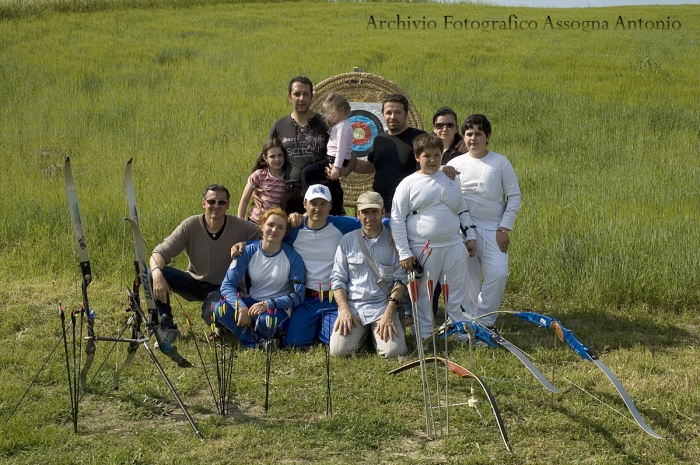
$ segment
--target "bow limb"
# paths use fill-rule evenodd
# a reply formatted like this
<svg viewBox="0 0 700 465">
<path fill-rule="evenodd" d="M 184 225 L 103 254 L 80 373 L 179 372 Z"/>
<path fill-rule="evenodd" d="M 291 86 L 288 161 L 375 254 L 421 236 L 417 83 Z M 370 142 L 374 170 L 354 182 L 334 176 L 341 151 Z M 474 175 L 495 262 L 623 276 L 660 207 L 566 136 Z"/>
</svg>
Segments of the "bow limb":
<svg viewBox="0 0 700 465">
<path fill-rule="evenodd" d="M 69 157 L 66 157 L 64 168 L 64 175 L 73 228 L 78 248 L 80 266 L 82 277 L 82 298 L 83 302 L 81 314 L 81 334 L 82 332 L 82 319 L 86 311 L 87 313 L 88 328 L 87 326 L 88 339 L 86 346 L 86 356 L 85 363 L 80 373 L 80 380 L 83 391 L 87 390 L 87 384 L 86 380 L 87 374 L 93 362 L 95 353 L 95 335 L 93 326 L 95 318 L 94 310 L 90 308 L 89 303 L 87 289 L 92 280 L 91 267 L 77 197 L 74 184 L 71 166 Z"/>
<path fill-rule="evenodd" d="M 499 430 L 507 450 L 512 453 L 512 449 L 510 445 L 505 427 L 498 407 L 496 401 L 486 383 L 479 377 L 467 369 L 453 362 L 440 357 L 426 357 L 425 362 L 443 363 L 451 372 L 457 375 L 461 378 L 470 378 L 476 380 L 481 387 L 489 402 L 498 425 Z M 396 374 L 409 369 L 419 366 L 420 361 L 416 360 L 390 371 L 389 374 Z"/>
<path fill-rule="evenodd" d="M 652 437 L 659 439 L 667 439 L 667 437 L 662 436 L 655 432 L 649 427 L 641 416 L 629 395 L 619 380 L 605 364 L 600 360 L 598 355 L 588 346 L 584 344 L 576 338 L 570 330 L 563 326 L 559 320 L 545 315 L 531 312 L 518 312 L 514 314 L 525 321 L 533 323 L 546 329 L 554 331 L 560 341 L 567 343 L 570 347 L 573 350 L 583 358 L 594 363 L 605 375 L 613 384 L 628 409 L 634 418 L 639 427 Z"/>
<path fill-rule="evenodd" d="M 508 341 L 495 331 L 475 322 L 465 321 L 454 323 L 454 332 L 468 333 L 464 325 L 468 325 L 476 337 L 494 347 L 499 346 L 504 348 L 514 355 L 536 378 L 540 382 L 544 388 L 556 394 L 561 394 L 561 391 L 553 385 L 547 379 L 527 356 L 516 346 Z M 448 330 L 448 335 L 451 333 Z"/>
<path fill-rule="evenodd" d="M 126 193 L 129 210 L 129 218 L 124 218 L 131 226 L 133 238 L 135 254 L 135 262 L 138 266 L 140 279 L 143 289 L 149 316 L 149 320 L 145 320 L 150 330 L 158 318 L 155 302 L 153 295 L 150 271 L 146 257 L 146 246 L 140 229 L 140 225 L 136 203 L 132 177 L 132 159 L 129 159 L 125 169 L 125 183 Z M 176 349 L 172 349 L 159 339 L 159 333 L 156 329 L 155 333 L 161 352 L 165 354 L 181 367 L 185 368 L 192 367 L 191 363 L 179 354 Z"/>
</svg>

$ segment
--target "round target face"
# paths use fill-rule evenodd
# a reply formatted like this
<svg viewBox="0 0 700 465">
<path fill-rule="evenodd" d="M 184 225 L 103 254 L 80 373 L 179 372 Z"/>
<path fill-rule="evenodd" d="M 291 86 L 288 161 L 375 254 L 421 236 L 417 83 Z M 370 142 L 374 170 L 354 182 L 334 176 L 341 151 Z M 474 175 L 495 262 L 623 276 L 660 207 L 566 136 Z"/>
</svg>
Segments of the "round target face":
<svg viewBox="0 0 700 465">
<path fill-rule="evenodd" d="M 358 157 L 366 157 L 372 145 L 374 139 L 379 133 L 383 132 L 383 127 L 376 115 L 368 111 L 362 110 L 353 110 L 349 119 L 353 129 L 353 138 L 352 149 Z"/>
</svg>

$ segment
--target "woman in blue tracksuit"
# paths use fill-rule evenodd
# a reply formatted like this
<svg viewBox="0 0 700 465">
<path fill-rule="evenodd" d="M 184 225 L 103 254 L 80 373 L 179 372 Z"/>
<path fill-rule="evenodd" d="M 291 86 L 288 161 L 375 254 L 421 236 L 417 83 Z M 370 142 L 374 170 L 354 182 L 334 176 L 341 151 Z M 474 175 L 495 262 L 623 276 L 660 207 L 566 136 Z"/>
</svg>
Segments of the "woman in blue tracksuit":
<svg viewBox="0 0 700 465">
<path fill-rule="evenodd" d="M 233 259 L 221 286 L 221 293 L 224 299 L 215 313 L 216 320 L 235 333 L 242 345 L 255 349 L 263 340 L 272 338 L 287 327 L 294 307 L 300 305 L 304 301 L 305 287 L 305 270 L 302 258 L 294 249 L 282 241 L 289 230 L 289 219 L 281 208 L 272 208 L 264 213 L 259 222 L 262 233 L 262 239 L 246 245 L 241 256 Z M 249 297 L 239 297 L 238 286 L 246 272 L 250 279 Z"/>
</svg>

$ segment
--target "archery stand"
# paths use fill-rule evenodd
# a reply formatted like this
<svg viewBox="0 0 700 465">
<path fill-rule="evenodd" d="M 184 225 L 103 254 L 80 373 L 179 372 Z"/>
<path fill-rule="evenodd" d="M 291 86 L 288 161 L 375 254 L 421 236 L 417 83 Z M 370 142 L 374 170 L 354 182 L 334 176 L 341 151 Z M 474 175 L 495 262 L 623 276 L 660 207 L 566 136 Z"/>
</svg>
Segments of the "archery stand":
<svg viewBox="0 0 700 465">
<path fill-rule="evenodd" d="M 154 312 L 149 311 L 149 318 L 147 319 L 140 305 L 139 290 L 141 282 L 139 274 L 138 262 L 134 262 L 137 274 L 133 284 L 133 291 L 127 287 L 126 290 L 129 302 L 129 306 L 126 311 L 133 313 L 127 321 L 127 326 L 131 324 L 132 330 L 132 338 L 123 338 L 119 337 L 115 338 L 94 336 L 92 339 L 96 341 L 108 341 L 130 343 L 127 352 L 127 357 L 123 365 L 113 374 L 113 378 L 115 391 L 118 390 L 120 373 L 131 364 L 139 346 L 142 345 L 157 369 L 199 439 L 203 442 L 203 438 L 198 428 L 155 355 L 149 344 L 152 335 L 154 334 L 156 325 Z M 142 330 L 142 324 L 146 326 L 146 335 Z"/>
</svg>

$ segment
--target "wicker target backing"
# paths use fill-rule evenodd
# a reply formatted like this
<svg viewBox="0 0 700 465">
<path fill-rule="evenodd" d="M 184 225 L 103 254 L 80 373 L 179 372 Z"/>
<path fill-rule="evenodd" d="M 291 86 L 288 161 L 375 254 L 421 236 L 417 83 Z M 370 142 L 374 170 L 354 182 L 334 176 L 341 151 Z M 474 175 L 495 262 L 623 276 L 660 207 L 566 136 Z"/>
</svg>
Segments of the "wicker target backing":
<svg viewBox="0 0 700 465">
<path fill-rule="evenodd" d="M 409 102 L 409 109 L 407 117 L 408 126 L 423 130 L 423 124 L 420 114 L 410 98 L 401 87 L 384 77 L 369 73 L 355 71 L 337 75 L 324 80 L 317 84 L 314 88 L 314 96 L 311 109 L 318 112 L 326 95 L 331 92 L 337 92 L 341 94 L 350 102 L 361 102 L 380 103 L 385 95 L 392 93 L 400 93 L 405 95 Z M 360 174 L 353 172 L 350 176 L 341 178 L 341 182 L 344 192 L 344 206 L 356 209 L 356 200 L 361 193 L 372 189 L 374 174 Z"/>
</svg>

